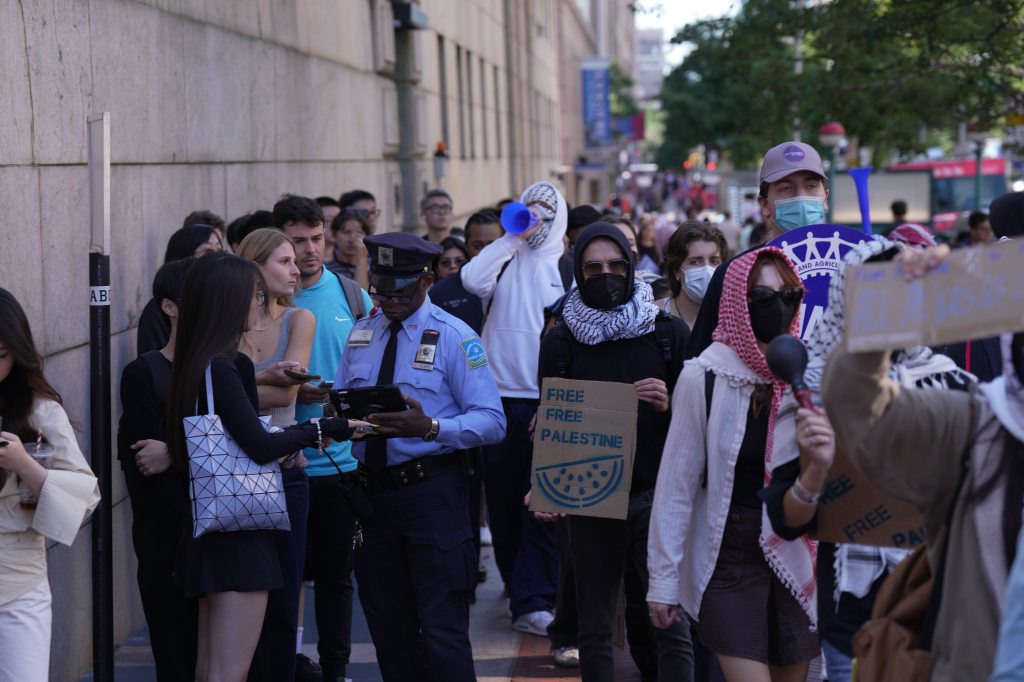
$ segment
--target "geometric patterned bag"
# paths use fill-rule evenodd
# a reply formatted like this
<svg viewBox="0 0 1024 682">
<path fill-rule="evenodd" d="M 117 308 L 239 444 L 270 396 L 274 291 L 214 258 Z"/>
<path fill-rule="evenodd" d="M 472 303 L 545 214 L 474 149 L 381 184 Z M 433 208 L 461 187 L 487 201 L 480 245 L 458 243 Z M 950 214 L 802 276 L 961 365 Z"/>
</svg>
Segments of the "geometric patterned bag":
<svg viewBox="0 0 1024 682">
<path fill-rule="evenodd" d="M 261 465 L 252 460 L 223 428 L 220 417 L 215 414 L 212 390 L 211 371 L 209 365 L 205 373 L 208 414 L 183 418 L 188 453 L 193 524 L 193 536 L 197 538 L 209 532 L 252 530 L 291 530 L 283 489 L 282 473 L 278 462 Z M 270 429 L 270 416 L 260 418 L 265 429 Z"/>
</svg>

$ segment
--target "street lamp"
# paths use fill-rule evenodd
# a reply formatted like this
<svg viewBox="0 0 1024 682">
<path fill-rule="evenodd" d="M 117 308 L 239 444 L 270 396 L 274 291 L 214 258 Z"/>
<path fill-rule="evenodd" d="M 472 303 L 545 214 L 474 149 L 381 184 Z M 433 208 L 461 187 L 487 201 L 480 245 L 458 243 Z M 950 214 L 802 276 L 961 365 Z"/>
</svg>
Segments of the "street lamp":
<svg viewBox="0 0 1024 682">
<path fill-rule="evenodd" d="M 984 150 L 986 138 L 986 131 L 982 130 L 977 123 L 972 123 L 967 126 L 967 131 L 966 136 L 974 145 L 975 160 L 976 164 L 974 182 L 974 194 L 975 202 L 974 207 L 975 211 L 980 211 L 982 206 L 982 155 Z"/>
<path fill-rule="evenodd" d="M 827 222 L 831 223 L 833 219 L 834 199 L 834 172 L 836 160 L 836 152 L 842 140 L 845 136 L 845 129 L 842 124 L 836 121 L 832 121 L 822 125 L 818 131 L 819 142 L 829 150 L 829 158 L 828 179 L 829 191 L 827 211 Z"/>
</svg>

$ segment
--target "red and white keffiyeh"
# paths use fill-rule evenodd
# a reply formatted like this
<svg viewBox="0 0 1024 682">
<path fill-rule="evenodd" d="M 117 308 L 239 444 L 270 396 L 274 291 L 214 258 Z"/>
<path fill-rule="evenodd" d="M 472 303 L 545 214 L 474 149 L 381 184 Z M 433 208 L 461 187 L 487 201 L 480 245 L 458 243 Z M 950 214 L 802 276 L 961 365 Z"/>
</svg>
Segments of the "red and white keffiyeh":
<svg viewBox="0 0 1024 682">
<path fill-rule="evenodd" d="M 764 485 L 770 485 L 773 470 L 796 457 L 798 452 L 797 446 L 784 448 L 788 455 L 773 458 L 776 427 L 780 405 L 789 385 L 772 373 L 754 335 L 748 308 L 748 281 L 758 256 L 767 252 L 774 253 L 796 274 L 796 270 L 783 251 L 774 247 L 766 247 L 740 256 L 729 263 L 725 276 L 719 310 L 719 321 L 712 338 L 732 348 L 747 367 L 773 388 L 764 458 Z M 762 526 L 760 536 L 760 544 L 767 561 L 775 574 L 799 602 L 813 624 L 817 623 L 816 594 L 817 583 L 816 572 L 817 542 L 804 535 L 793 541 L 786 541 L 774 532 L 767 515 L 766 507 L 762 506 Z M 799 317 L 795 315 L 788 333 L 799 337 Z"/>
</svg>

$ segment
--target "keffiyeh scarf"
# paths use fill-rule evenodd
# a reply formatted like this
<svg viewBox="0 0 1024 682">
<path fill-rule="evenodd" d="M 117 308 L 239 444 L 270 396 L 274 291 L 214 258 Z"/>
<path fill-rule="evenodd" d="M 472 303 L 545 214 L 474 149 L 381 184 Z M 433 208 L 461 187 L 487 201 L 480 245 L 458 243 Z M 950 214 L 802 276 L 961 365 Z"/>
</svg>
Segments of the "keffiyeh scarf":
<svg viewBox="0 0 1024 682">
<path fill-rule="evenodd" d="M 632 297 L 626 303 L 611 310 L 602 310 L 589 307 L 583 302 L 578 289 L 571 290 L 563 311 L 563 320 L 576 340 L 586 345 L 595 345 L 607 341 L 641 337 L 654 331 L 658 309 L 653 302 L 653 293 L 651 287 L 643 282 L 635 282 Z"/>
<path fill-rule="evenodd" d="M 1022 386 L 1012 362 L 1012 344 L 1013 334 L 1002 334 L 1001 339 L 1001 348 L 1003 360 L 1003 375 L 995 380 L 980 385 L 980 389 L 984 394 L 1001 425 L 1020 441 L 1024 441 L 1024 386 Z"/>
<path fill-rule="evenodd" d="M 842 342 L 845 323 L 844 307 L 845 279 L 848 266 L 860 264 L 890 249 L 898 248 L 897 243 L 878 237 L 855 245 L 844 258 L 839 270 L 832 276 L 828 293 L 828 306 L 824 313 L 812 330 L 807 342 L 809 357 L 808 367 L 805 372 L 805 381 L 809 389 L 816 394 L 820 393 L 823 376 L 827 361 Z"/>
<path fill-rule="evenodd" d="M 559 204 L 558 200 L 559 194 L 556 188 L 550 182 L 542 181 L 529 186 L 521 195 L 520 202 L 529 206 L 532 202 L 541 201 L 554 210 L 535 204 L 531 208 L 541 216 L 542 222 L 536 232 L 526 239 L 527 243 L 531 249 L 537 249 L 545 242 L 551 231 L 554 218 Z"/>
<path fill-rule="evenodd" d="M 772 395 L 764 459 L 764 485 L 770 485 L 773 470 L 796 457 L 797 447 L 786 448 L 787 456 L 774 457 L 774 442 L 780 404 L 789 386 L 772 373 L 754 335 L 748 309 L 748 280 L 759 255 L 768 252 L 775 252 L 795 274 L 795 269 L 782 250 L 774 247 L 767 247 L 741 256 L 730 263 L 725 275 L 719 313 L 719 323 L 713 335 L 714 340 L 731 347 L 750 370 L 766 383 L 771 385 Z M 767 508 L 762 504 L 762 523 L 759 541 L 763 554 L 777 577 L 790 591 L 813 623 L 817 623 L 816 594 L 816 566 L 817 542 L 804 535 L 794 541 L 786 541 L 774 532 L 767 515 Z M 795 315 L 788 333 L 799 337 L 799 318 Z"/>
</svg>

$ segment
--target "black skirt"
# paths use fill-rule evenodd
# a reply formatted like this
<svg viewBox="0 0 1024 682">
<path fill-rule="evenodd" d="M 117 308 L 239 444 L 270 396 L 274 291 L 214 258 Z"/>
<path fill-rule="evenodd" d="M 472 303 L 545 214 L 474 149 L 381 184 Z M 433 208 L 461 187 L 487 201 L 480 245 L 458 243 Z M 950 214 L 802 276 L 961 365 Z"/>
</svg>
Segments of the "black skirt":
<svg viewBox="0 0 1024 682">
<path fill-rule="evenodd" d="M 201 597 L 210 592 L 252 592 L 278 589 L 284 586 L 274 537 L 274 532 L 288 532 L 265 530 L 225 532 L 212 532 L 197 538 L 192 537 L 191 515 L 189 515 L 179 548 L 175 581 L 182 589 L 186 597 L 194 598 Z"/>
<path fill-rule="evenodd" d="M 812 631 L 809 618 L 785 585 L 777 578 L 764 557 L 759 541 L 762 518 L 761 510 L 732 505 L 730 510 L 716 566 L 702 598 L 699 615 L 698 631 L 704 644 L 716 654 L 753 660 L 773 666 L 785 666 L 812 660 L 820 654 L 818 633 Z"/>
</svg>

